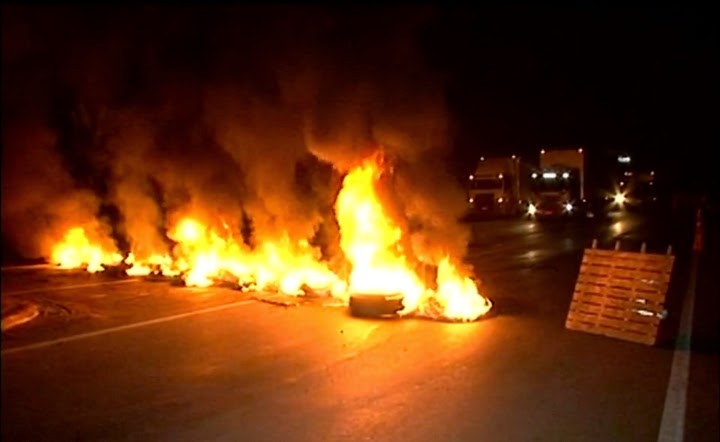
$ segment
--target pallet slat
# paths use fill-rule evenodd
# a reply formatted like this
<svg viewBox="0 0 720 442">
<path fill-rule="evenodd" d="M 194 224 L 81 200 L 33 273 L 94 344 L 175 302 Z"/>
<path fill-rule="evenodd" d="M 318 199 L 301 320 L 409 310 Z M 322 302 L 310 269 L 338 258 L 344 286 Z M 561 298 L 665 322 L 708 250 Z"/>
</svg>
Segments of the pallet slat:
<svg viewBox="0 0 720 442">
<path fill-rule="evenodd" d="M 634 287 L 625 287 L 617 285 L 589 284 L 591 283 L 579 281 L 576 285 L 575 292 L 581 295 L 595 296 L 593 295 L 608 296 L 626 299 L 641 299 L 648 301 L 664 303 L 667 289 L 663 290 L 646 290 L 641 286 L 640 288 Z"/>
<path fill-rule="evenodd" d="M 646 253 L 642 253 L 610 250 L 598 249 L 586 249 L 585 252 L 587 257 L 607 257 L 619 260 L 624 260 L 648 262 L 653 262 L 661 264 L 666 264 L 668 258 L 672 258 L 673 255 Z"/>
<path fill-rule="evenodd" d="M 586 249 L 583 256 L 572 300 L 566 320 L 566 328 L 654 346 L 663 313 L 674 262 L 674 256 L 608 250 Z"/>
<path fill-rule="evenodd" d="M 648 345 L 654 345 L 656 340 L 656 334 L 644 334 L 611 329 L 598 327 L 591 324 L 574 322 L 568 325 L 568 328 L 573 330 L 587 332 L 587 333 L 603 335 L 605 336 L 643 344 Z"/>
<path fill-rule="evenodd" d="M 638 300 L 627 300 L 608 298 L 603 298 L 595 296 L 583 299 L 575 300 L 571 303 L 571 308 L 592 308 L 593 306 L 627 310 L 632 311 L 641 316 L 644 314 L 639 312 L 650 312 L 654 315 L 661 314 L 664 307 L 662 304 L 656 303 L 638 302 Z"/>
<path fill-rule="evenodd" d="M 613 270 L 612 274 L 617 277 L 634 278 L 638 278 L 643 277 L 643 279 L 654 280 L 666 282 L 669 280 L 670 269 L 655 267 L 638 267 L 602 265 L 598 265 L 594 263 L 586 263 L 581 263 L 581 269 L 588 275 L 593 275 L 597 276 L 606 275 L 609 270 Z"/>
<path fill-rule="evenodd" d="M 620 329 L 637 330 L 644 330 L 647 328 L 654 328 L 659 325 L 660 320 L 656 315 L 646 316 L 636 313 L 629 315 L 625 314 L 624 309 L 618 308 L 602 308 L 594 307 L 588 308 L 584 307 L 576 307 L 572 308 L 568 315 L 568 319 L 577 320 L 594 321 L 594 323 L 609 326 Z"/>
</svg>

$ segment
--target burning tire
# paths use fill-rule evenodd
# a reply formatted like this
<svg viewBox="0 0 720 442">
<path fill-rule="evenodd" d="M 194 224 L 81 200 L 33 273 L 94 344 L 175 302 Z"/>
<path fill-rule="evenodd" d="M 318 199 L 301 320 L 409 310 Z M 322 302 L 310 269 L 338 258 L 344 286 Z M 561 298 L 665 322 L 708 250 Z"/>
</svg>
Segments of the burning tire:
<svg viewBox="0 0 720 442">
<path fill-rule="evenodd" d="M 110 266 L 105 266 L 104 274 L 111 277 L 116 278 L 125 278 L 129 275 L 126 274 L 127 267 L 120 265 L 114 265 Z"/>
<path fill-rule="evenodd" d="M 362 317 L 396 317 L 398 311 L 403 309 L 402 301 L 404 297 L 400 294 L 383 295 L 381 294 L 354 294 L 350 296 L 349 307 L 351 315 Z"/>
</svg>

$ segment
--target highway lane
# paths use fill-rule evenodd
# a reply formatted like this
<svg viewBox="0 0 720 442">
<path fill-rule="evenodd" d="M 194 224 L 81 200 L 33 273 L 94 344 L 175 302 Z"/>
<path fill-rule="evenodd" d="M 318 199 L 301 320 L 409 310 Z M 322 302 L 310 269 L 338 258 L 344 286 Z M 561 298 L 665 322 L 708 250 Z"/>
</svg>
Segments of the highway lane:
<svg viewBox="0 0 720 442">
<path fill-rule="evenodd" d="M 441 437 L 492 440 L 559 440 L 651 440 L 659 421 L 670 353 L 562 330 L 562 325 L 522 316 L 506 316 L 471 324 L 448 324 L 426 321 L 368 321 L 349 318 L 343 310 L 308 307 L 288 309 L 252 302 L 237 308 L 3 356 L 3 439 L 8 440 L 72 440 L 299 440 L 336 439 L 435 440 Z"/>
<path fill-rule="evenodd" d="M 89 281 L 106 282 L 108 277 L 33 271 L 23 276 L 26 291 L 37 277 L 40 291 L 18 296 L 66 308 L 65 313 L 47 315 L 3 335 L 2 436 L 4 440 L 411 440 L 657 440 L 673 353 L 672 348 L 653 348 L 563 329 L 582 248 L 608 224 L 573 224 L 534 231 L 525 223 L 494 222 L 476 226 L 476 240 L 468 256 L 497 306 L 496 315 L 472 324 L 452 324 L 421 320 L 363 320 L 348 316 L 346 310 L 317 300 L 286 308 L 252 300 L 252 295 L 228 289 L 189 289 L 162 283 L 141 281 L 62 290 L 56 288 Z M 695 440 L 717 440 L 717 424 L 702 407 L 718 397 L 694 387 L 687 415 Z M 694 361 L 694 375 L 707 384 L 707 374 L 717 356 Z M 74 335 L 78 339 L 38 348 L 27 346 Z M 3 272 L 3 295 L 6 299 L 6 280 L 14 276 Z M 495 232 L 498 239 L 482 238 L 481 232 Z"/>
</svg>

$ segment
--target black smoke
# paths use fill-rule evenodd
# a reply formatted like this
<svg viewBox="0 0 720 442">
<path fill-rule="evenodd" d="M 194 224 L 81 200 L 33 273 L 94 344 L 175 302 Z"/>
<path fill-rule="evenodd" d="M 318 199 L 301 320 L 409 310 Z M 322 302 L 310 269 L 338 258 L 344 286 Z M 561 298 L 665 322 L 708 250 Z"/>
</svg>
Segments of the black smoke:
<svg viewBox="0 0 720 442">
<path fill-rule="evenodd" d="M 450 139 L 443 81 L 428 68 L 417 45 L 419 33 L 435 18 L 428 8 L 346 9 L 316 7 L 162 6 L 28 7 L 4 5 L 3 10 L 3 191 L 2 212 L 3 238 L 28 257 L 47 256 L 49 245 L 71 225 L 85 225 L 97 241 L 111 241 L 140 254 L 171 249 L 165 232 L 180 216 L 191 214 L 207 224 L 253 233 L 250 242 L 284 236 L 314 239 L 330 255 L 337 254 L 337 230 L 332 206 L 344 173 L 380 149 L 393 165 L 392 214 L 412 233 L 410 241 L 418 255 L 463 254 L 466 233 L 455 221 L 463 208 L 463 194 L 442 168 Z"/>
</svg>

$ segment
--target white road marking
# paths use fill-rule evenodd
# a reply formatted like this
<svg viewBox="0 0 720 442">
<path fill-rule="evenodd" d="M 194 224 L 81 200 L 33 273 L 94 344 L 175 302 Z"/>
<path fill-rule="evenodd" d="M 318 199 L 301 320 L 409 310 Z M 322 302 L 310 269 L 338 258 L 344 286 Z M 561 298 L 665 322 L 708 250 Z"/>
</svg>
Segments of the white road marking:
<svg viewBox="0 0 720 442">
<path fill-rule="evenodd" d="M 11 354 L 48 347 L 55 345 L 118 332 L 147 326 L 176 320 L 189 317 L 228 309 L 257 302 L 256 300 L 248 299 L 231 303 L 168 316 L 114 327 L 56 339 L 4 350 L 0 353 L 3 357 Z M 268 296 L 273 297 L 278 295 Z"/>
<path fill-rule="evenodd" d="M 25 290 L 20 290 L 11 292 L 7 292 L 1 293 L 5 296 L 24 294 L 33 293 L 64 290 L 82 288 L 95 287 L 107 285 L 120 284 L 124 283 L 137 282 L 141 281 L 141 279 L 134 278 L 130 279 L 126 279 L 117 281 L 111 281 L 87 284 L 83 284 L 63 286 L 51 286 L 44 288 L 31 289 Z"/>
<path fill-rule="evenodd" d="M 2 323 L 1 328 L 3 332 L 10 329 L 30 321 L 39 315 L 40 312 L 36 304 L 30 304 L 25 306 L 15 313 L 2 317 Z"/>
<path fill-rule="evenodd" d="M 50 264 L 33 264 L 31 265 L 26 265 L 6 266 L 1 268 L 1 271 L 18 271 L 38 269 L 54 269 L 58 267 Z"/>
<path fill-rule="evenodd" d="M 690 344 L 691 344 L 692 324 L 697 275 L 698 271 L 698 255 L 694 253 L 692 261 L 690 278 L 682 309 L 677 341 L 672 363 L 658 439 L 659 442 L 682 442 L 684 438 L 684 431 L 691 351 Z"/>
</svg>

